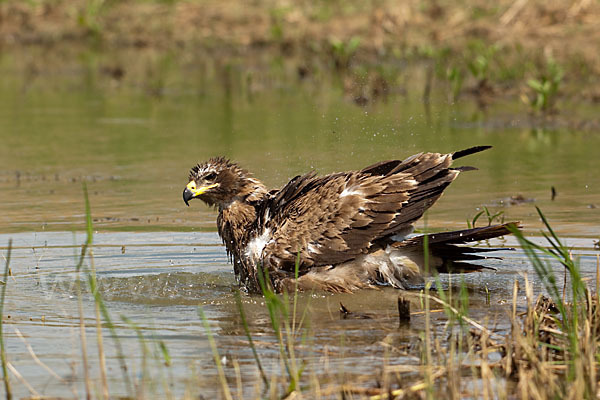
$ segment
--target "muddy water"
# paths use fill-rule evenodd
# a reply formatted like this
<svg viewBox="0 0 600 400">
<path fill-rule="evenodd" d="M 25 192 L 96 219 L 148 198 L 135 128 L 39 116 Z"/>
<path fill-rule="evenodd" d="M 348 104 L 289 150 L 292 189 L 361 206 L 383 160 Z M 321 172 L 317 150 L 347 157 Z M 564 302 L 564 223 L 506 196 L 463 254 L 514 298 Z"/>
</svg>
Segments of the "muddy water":
<svg viewBox="0 0 600 400">
<path fill-rule="evenodd" d="M 451 151 L 479 144 L 492 144 L 494 149 L 463 161 L 480 169 L 462 175 L 427 216 L 427 227 L 434 229 L 463 228 L 484 204 L 493 212 L 503 211 L 506 220 L 521 220 L 527 233 L 536 233 L 540 226 L 533 204 L 540 207 L 579 257 L 586 276 L 595 276 L 597 250 L 593 248 L 600 235 L 599 135 L 568 130 L 531 129 L 518 106 L 500 106 L 483 114 L 467 101 L 453 106 L 440 98 L 425 108 L 416 91 L 362 109 L 347 100 L 337 85 L 317 89 L 321 82 L 284 84 L 250 94 L 223 84 L 215 74 L 201 79 L 174 69 L 166 76 L 162 96 L 153 96 L 141 87 L 115 85 L 80 70 L 60 76 L 28 75 L 20 72 L 9 58 L 0 60 L 0 242 L 3 256 L 10 237 L 14 245 L 5 308 L 5 330 L 8 358 L 23 380 L 11 375 L 16 393 L 82 397 L 84 380 L 75 268 L 85 235 L 82 181 L 87 182 L 94 221 L 93 262 L 119 345 L 112 338 L 108 327 L 103 328 L 109 386 L 112 394 L 126 394 L 128 390 L 118 357 L 117 346 L 121 346 L 131 381 L 144 382 L 146 393 L 213 396 L 217 388 L 217 375 L 206 334 L 197 311 L 202 306 L 217 341 L 227 377 L 234 387 L 238 365 L 246 397 L 255 393 L 259 378 L 234 300 L 235 279 L 214 227 L 215 212 L 195 202 L 187 209 L 180 198 L 191 165 L 214 154 L 230 156 L 271 186 L 283 185 L 291 176 L 313 169 L 323 173 L 361 167 L 381 159 L 402 158 L 422 150 Z M 415 315 L 410 326 L 398 329 L 395 290 L 385 289 L 351 295 L 301 294 L 298 315 L 308 308 L 303 325 L 310 331 L 308 342 L 298 347 L 302 358 L 308 362 L 306 376 L 316 376 L 324 385 L 345 378 L 366 386 L 376 383 L 373 374 L 385 364 L 418 363 L 411 351 L 424 327 L 423 315 Z M 503 260 L 489 260 L 486 265 L 497 270 L 466 276 L 472 317 L 485 320 L 501 334 L 506 328 L 506 303 L 511 297 L 512 282 L 526 272 L 534 276 L 521 250 L 500 252 Z M 242 298 L 259 352 L 268 374 L 283 374 L 276 343 L 262 299 L 253 295 Z M 89 369 L 94 390 L 101 390 L 93 301 L 87 289 L 82 293 Z M 340 301 L 352 311 L 370 314 L 370 320 L 341 320 L 338 310 Z M 443 313 L 432 313 L 434 329 L 443 330 L 446 319 Z M 458 289 L 458 282 L 442 278 L 442 286 Z M 168 349 L 171 361 L 166 367 L 160 342 Z M 514 240 L 507 238 L 492 245 L 514 246 Z M 415 294 L 409 294 L 416 312 L 421 308 Z M 49 373 L 33 356 L 31 352 L 56 375 Z M 556 199 L 551 199 L 551 186 L 556 187 Z"/>
</svg>

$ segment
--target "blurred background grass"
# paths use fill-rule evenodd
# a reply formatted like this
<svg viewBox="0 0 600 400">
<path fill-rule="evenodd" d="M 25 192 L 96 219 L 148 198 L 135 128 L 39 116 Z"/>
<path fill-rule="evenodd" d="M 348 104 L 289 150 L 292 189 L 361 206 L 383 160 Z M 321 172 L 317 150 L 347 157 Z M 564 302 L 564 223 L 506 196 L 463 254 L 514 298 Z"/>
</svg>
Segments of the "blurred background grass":
<svg viewBox="0 0 600 400">
<path fill-rule="evenodd" d="M 221 64 L 239 63 L 250 69 L 262 69 L 273 63 L 284 63 L 298 78 L 305 78 L 323 71 L 336 71 L 350 97 L 360 105 L 369 102 L 390 90 L 401 86 L 394 71 L 407 63 L 425 63 L 423 68 L 431 68 L 431 76 L 449 87 L 448 96 L 455 100 L 461 95 L 475 95 L 484 105 L 501 96 L 524 101 L 532 113 L 556 114 L 555 97 L 600 102 L 600 89 L 596 86 L 600 72 L 600 2 L 588 0 L 562 1 L 520 0 L 482 1 L 411 0 L 400 2 L 384 0 L 362 1 L 351 0 L 283 1 L 259 0 L 250 2 L 235 0 L 214 1 L 166 0 L 37 0 L 21 1 L 5 0 L 0 3 L 0 44 L 3 55 L 17 49 L 43 48 L 59 54 L 51 62 L 58 62 L 86 56 L 86 51 L 102 54 L 111 53 L 111 62 L 101 66 L 102 72 L 120 80 L 139 76 L 140 72 L 132 68 L 131 52 L 159 54 L 167 64 L 170 57 L 181 61 L 203 59 L 219 60 Z M 41 66 L 32 61 L 31 69 L 50 68 L 47 55 Z M 161 60 L 154 68 L 166 68 Z"/>
</svg>

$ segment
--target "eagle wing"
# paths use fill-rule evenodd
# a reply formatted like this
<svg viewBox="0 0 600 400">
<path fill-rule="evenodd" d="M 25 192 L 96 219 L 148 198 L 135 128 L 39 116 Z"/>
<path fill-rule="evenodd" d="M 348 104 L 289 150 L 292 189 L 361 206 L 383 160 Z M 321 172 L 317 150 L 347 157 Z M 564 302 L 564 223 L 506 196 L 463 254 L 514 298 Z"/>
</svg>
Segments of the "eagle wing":
<svg viewBox="0 0 600 400">
<path fill-rule="evenodd" d="M 292 270 L 299 252 L 302 268 L 323 265 L 332 265 L 351 260 L 362 254 L 367 253 L 372 245 L 379 240 L 410 227 L 439 197 L 443 191 L 456 177 L 461 169 L 451 169 L 452 154 L 420 153 L 403 161 L 395 160 L 377 163 L 362 170 L 316 177 L 314 173 L 296 177 L 280 190 L 272 194 L 260 213 L 261 223 L 269 233 L 269 238 L 262 251 L 262 260 L 277 269 Z"/>
</svg>

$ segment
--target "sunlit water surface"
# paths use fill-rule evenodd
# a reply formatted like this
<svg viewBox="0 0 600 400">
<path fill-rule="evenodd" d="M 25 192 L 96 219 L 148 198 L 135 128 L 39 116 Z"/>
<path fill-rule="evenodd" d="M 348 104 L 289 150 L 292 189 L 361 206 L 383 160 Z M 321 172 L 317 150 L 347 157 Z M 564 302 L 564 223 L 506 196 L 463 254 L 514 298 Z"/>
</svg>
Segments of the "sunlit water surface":
<svg viewBox="0 0 600 400">
<path fill-rule="evenodd" d="M 201 305 L 214 335 L 231 385 L 241 375 L 245 396 L 255 395 L 260 382 L 257 367 L 247 342 L 235 300 L 236 281 L 215 227 L 216 212 L 194 201 L 188 209 L 180 198 L 190 166 L 210 156 L 226 155 L 275 188 L 295 175 L 314 169 L 321 173 L 360 168 L 382 159 L 403 158 L 420 151 L 451 151 L 487 143 L 495 148 L 460 162 L 480 169 L 462 175 L 428 214 L 425 222 L 430 229 L 462 228 L 485 205 L 493 212 L 502 211 L 505 220 L 520 220 L 528 234 L 536 234 L 541 226 L 533 205 L 538 205 L 581 262 L 585 276 L 595 277 L 600 220 L 599 136 L 581 131 L 527 129 L 524 115 L 502 110 L 484 115 L 468 104 L 451 105 L 440 99 L 425 108 L 418 93 L 395 97 L 363 109 L 348 101 L 336 86 L 318 89 L 319 84 L 291 84 L 248 95 L 224 88 L 214 76 L 187 83 L 174 71 L 163 96 L 155 97 L 135 88 L 114 86 L 86 74 L 32 78 L 17 71 L 9 59 L 0 62 L 0 245 L 5 258 L 9 239 L 14 242 L 4 312 L 7 355 L 23 382 L 13 376 L 17 396 L 36 394 L 82 397 L 84 378 L 75 268 L 86 236 L 82 181 L 88 185 L 94 226 L 93 264 L 119 346 L 106 324 L 103 329 L 110 393 L 126 394 L 128 390 L 117 349 L 120 345 L 131 381 L 146 381 L 145 390 L 162 395 L 168 393 L 213 396 L 218 390 L 216 367 L 198 310 Z M 350 295 L 300 294 L 298 316 L 308 308 L 302 327 L 309 330 L 308 341 L 297 348 L 308 366 L 304 376 L 316 376 L 325 384 L 348 378 L 361 385 L 375 385 L 373 374 L 387 364 L 419 363 L 412 352 L 425 325 L 422 313 L 414 316 L 409 327 L 398 328 L 396 305 L 399 291 L 387 288 Z M 488 260 L 485 265 L 497 269 L 464 277 L 470 293 L 470 313 L 500 333 L 507 331 L 507 305 L 512 299 L 512 283 L 526 274 L 541 288 L 522 251 L 501 251 L 502 260 Z M 243 302 L 255 342 L 268 374 L 283 374 L 277 345 L 262 297 L 243 295 Z M 89 371 L 95 390 L 101 390 L 94 304 L 82 274 L 83 304 Z M 351 310 L 371 315 L 369 320 L 342 320 L 338 311 L 340 301 Z M 447 320 L 443 312 L 431 313 L 434 328 L 442 331 Z M 441 285 L 459 290 L 458 278 L 443 277 Z M 417 293 L 399 293 L 411 299 L 414 312 L 421 308 Z M 494 246 L 517 246 L 514 238 L 492 241 Z M 510 196 L 519 196 L 527 201 L 511 204 Z M 92 259 L 85 258 L 84 269 L 92 268 Z M 169 351 L 168 363 L 160 343 Z M 551 187 L 556 188 L 556 198 L 551 200 Z"/>
</svg>

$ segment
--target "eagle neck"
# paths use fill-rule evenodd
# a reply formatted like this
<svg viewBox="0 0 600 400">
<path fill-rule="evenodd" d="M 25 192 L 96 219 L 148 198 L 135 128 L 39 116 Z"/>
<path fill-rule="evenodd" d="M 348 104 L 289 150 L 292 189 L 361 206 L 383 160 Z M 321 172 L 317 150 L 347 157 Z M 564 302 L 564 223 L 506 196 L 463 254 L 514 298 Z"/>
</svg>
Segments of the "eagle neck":
<svg viewBox="0 0 600 400">
<path fill-rule="evenodd" d="M 248 265 L 247 258 L 244 253 L 251 239 L 257 223 L 257 213 L 254 205 L 242 199 L 236 199 L 229 203 L 219 207 L 219 215 L 217 219 L 218 232 L 226 248 L 228 255 L 233 262 L 234 266 L 234 271 L 240 283 L 247 284 L 249 278 L 254 275 L 252 265 Z"/>
</svg>

